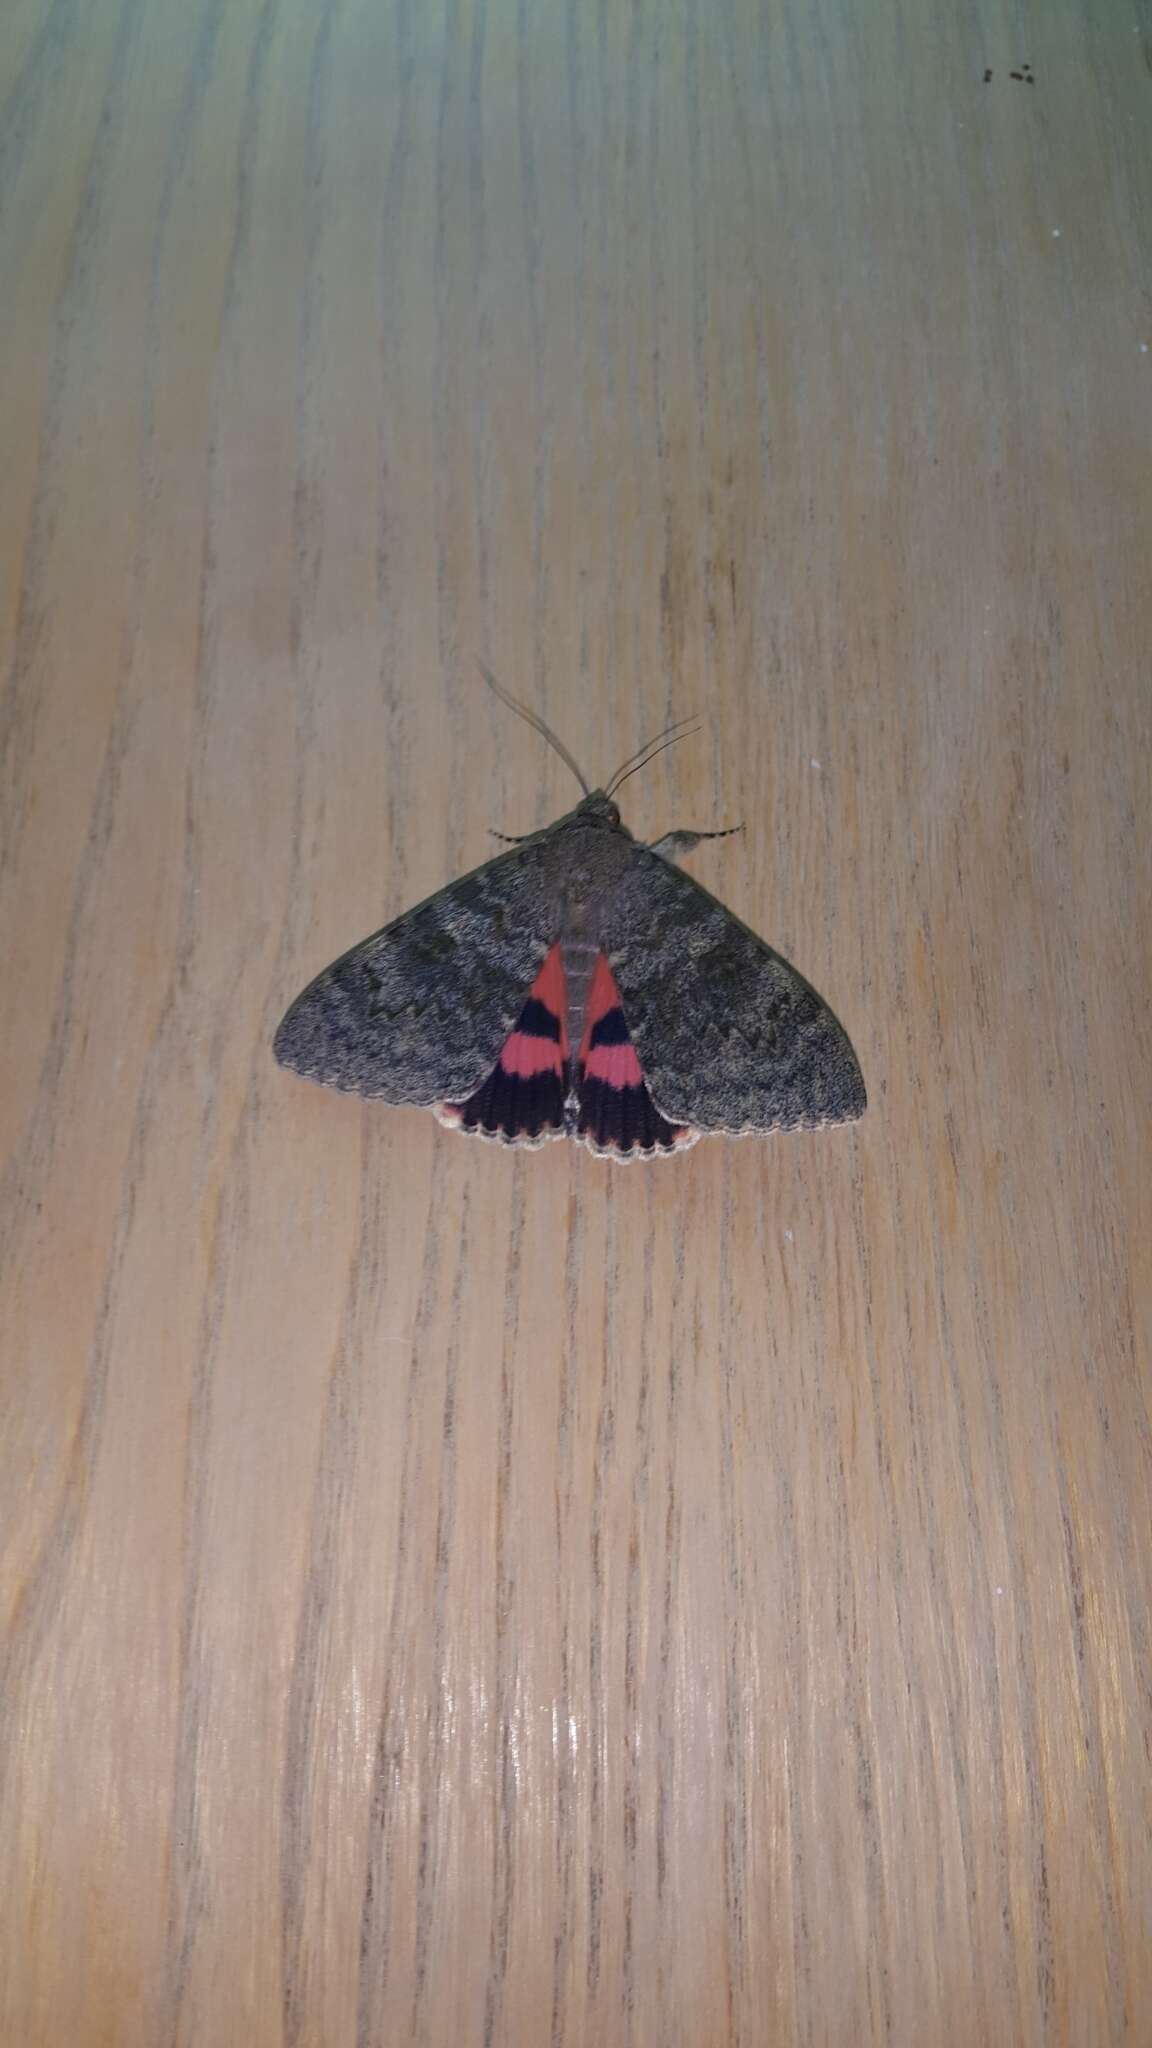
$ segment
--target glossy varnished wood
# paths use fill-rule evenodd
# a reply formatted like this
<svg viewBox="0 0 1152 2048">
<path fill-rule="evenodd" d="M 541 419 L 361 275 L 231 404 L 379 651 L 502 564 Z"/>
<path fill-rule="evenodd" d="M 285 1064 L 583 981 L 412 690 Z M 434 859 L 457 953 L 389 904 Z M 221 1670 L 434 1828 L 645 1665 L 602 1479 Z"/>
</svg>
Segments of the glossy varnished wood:
<svg viewBox="0 0 1152 2048">
<path fill-rule="evenodd" d="M 1138 2043 L 1152 2011 L 1149 1599 L 1149 557 L 1148 44 L 1123 9 L 864 4 L 410 0 L 11 0 L 0 25 L 0 1399 L 0 2038 L 6 2046 L 584 2048 Z M 746 824 L 692 856 L 692 870 L 824 991 L 858 1045 L 872 1104 L 859 1129 L 765 1142 L 706 1142 L 673 1163 L 616 1170 L 562 1145 L 520 1158 L 302 1084 L 270 1061 L 274 1023 L 306 976 L 406 904 L 573 801 L 564 767 L 480 687 L 476 655 L 554 722 L 597 780 L 665 720 L 698 709 L 704 730 L 626 786 L 634 829 Z"/>
</svg>

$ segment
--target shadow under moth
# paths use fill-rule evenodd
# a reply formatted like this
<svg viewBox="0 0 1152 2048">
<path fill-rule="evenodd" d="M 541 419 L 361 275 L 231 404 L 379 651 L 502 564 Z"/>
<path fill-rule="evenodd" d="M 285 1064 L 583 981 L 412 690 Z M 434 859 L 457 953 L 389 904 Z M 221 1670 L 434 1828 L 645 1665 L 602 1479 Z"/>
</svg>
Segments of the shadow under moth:
<svg viewBox="0 0 1152 2048">
<path fill-rule="evenodd" d="M 292 1003 L 275 1036 L 278 1062 L 311 1080 L 391 1104 L 430 1106 L 443 1124 L 509 1145 L 535 1146 L 569 1136 L 603 1157 L 626 1161 L 671 1155 L 707 1134 L 747 1135 L 835 1124 L 861 1116 L 867 1096 L 857 1057 L 838 1019 L 797 971 L 672 862 L 711 834 L 675 830 L 650 846 L 636 842 L 612 797 L 621 783 L 684 732 L 672 726 L 623 764 L 604 790 L 592 791 L 563 742 L 484 671 L 491 688 L 554 746 L 586 791 L 577 808 L 426 899 L 330 964 Z"/>
</svg>

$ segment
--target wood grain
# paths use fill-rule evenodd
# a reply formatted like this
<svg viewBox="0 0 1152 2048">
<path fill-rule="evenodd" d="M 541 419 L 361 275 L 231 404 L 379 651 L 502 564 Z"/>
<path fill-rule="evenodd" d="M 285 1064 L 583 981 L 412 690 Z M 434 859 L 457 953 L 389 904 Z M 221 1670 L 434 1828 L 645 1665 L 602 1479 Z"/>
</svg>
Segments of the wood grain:
<svg viewBox="0 0 1152 2048">
<path fill-rule="evenodd" d="M 1152 422 L 1148 16 L 1080 1 L 907 9 L 890 0 L 550 0 L 10 0 L 0 25 L 0 1045 L 3 1468 L 0 2038 L 6 2046 L 740 2048 L 1147 2043 L 1152 2009 L 1149 835 Z M 747 824 L 693 857 L 693 871 L 825 991 L 859 1047 L 872 1105 L 858 1130 L 700 1147 L 672 1164 L 616 1170 L 562 1145 L 519 1158 L 302 1084 L 272 1066 L 269 1037 L 290 994 L 341 948 L 573 798 L 564 767 L 478 685 L 476 655 L 552 720 L 597 779 L 666 719 L 697 709 L 704 731 L 627 785 L 633 829 Z"/>
</svg>

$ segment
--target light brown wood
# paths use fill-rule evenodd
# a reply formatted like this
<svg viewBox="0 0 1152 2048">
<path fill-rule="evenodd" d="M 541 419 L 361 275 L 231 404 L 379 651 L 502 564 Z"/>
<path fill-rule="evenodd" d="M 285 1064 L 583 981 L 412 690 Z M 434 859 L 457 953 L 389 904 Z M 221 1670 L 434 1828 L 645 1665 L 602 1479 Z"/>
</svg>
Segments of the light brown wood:
<svg viewBox="0 0 1152 2048">
<path fill-rule="evenodd" d="M 1125 9 L 674 0 L 633 6 L 344 0 L 10 0 L 0 31 L 0 958 L 3 1482 L 0 2036 L 5 2048 L 399 2048 L 745 2048 L 1146 2043 L 1152 2021 L 1149 901 L 1152 573 L 1149 49 Z M 698 709 L 704 730 L 627 785 L 633 828 L 746 823 L 691 868 L 825 991 L 858 1044 L 872 1106 L 856 1131 L 703 1145 L 673 1164 L 615 1170 L 563 1145 L 517 1157 L 295 1081 L 268 1054 L 284 1003 L 330 956 L 574 797 L 564 767 L 482 690 L 475 655 L 548 716 L 597 779 L 667 718 Z"/>
</svg>

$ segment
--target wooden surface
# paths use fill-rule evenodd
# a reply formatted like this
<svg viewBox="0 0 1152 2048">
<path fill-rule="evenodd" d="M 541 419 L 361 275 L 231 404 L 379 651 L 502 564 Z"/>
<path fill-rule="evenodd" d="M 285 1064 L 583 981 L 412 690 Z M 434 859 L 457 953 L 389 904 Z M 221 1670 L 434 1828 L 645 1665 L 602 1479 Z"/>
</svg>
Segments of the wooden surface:
<svg viewBox="0 0 1152 2048">
<path fill-rule="evenodd" d="M 1152 2037 L 1149 904 L 1152 551 L 1149 22 L 1126 6 L 569 0 L 10 0 L 0 30 L 0 1044 L 3 1048 L 3 1478 L 0 2036 L 5 2048 L 372 2048 L 732 2048 L 1145 2043 Z M 563 1145 L 519 1158 L 308 1086 L 273 1067 L 269 1036 L 302 980 L 387 917 L 573 801 L 564 767 L 479 686 L 475 655 L 552 719 L 596 779 L 669 717 L 698 709 L 704 729 L 627 786 L 633 828 L 747 823 L 691 867 L 825 991 L 858 1045 L 872 1104 L 857 1131 L 701 1146 L 675 1163 L 615 1170 Z"/>
</svg>

